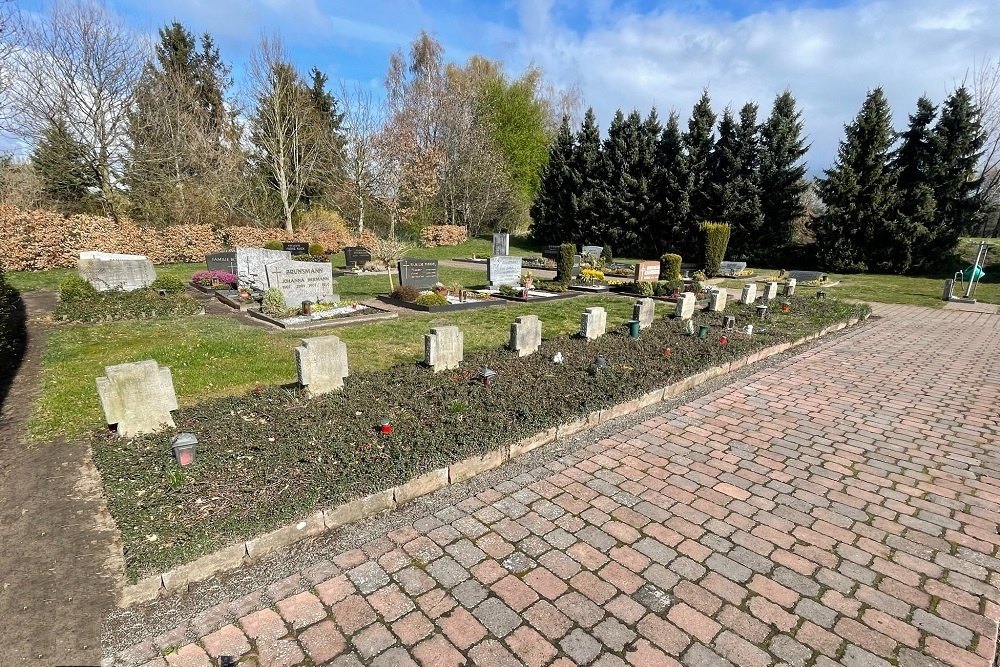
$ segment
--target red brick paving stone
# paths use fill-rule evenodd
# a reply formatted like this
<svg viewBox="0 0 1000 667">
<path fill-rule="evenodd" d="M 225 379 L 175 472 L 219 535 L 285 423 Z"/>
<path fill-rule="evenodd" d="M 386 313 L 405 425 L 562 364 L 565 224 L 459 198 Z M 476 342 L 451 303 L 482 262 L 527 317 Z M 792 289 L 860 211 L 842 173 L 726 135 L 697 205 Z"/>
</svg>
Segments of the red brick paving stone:
<svg viewBox="0 0 1000 667">
<path fill-rule="evenodd" d="M 346 641 L 333 622 L 329 620 L 325 620 L 309 628 L 298 635 L 299 643 L 312 660 L 317 664 L 329 661 L 344 651 L 346 647 Z"/>
<path fill-rule="evenodd" d="M 494 561 L 487 560 L 480 563 L 472 568 L 470 571 L 476 579 L 484 584 L 489 585 L 502 578 L 508 574 L 508 571 L 498 563 Z"/>
<path fill-rule="evenodd" d="M 461 650 L 466 650 L 482 639 L 488 634 L 486 629 L 469 611 L 462 607 L 456 607 L 451 613 L 441 617 L 436 621 L 446 637 L 457 647 Z"/>
<path fill-rule="evenodd" d="M 213 658 L 218 658 L 223 655 L 240 656 L 249 651 L 251 647 L 245 635 L 234 625 L 228 625 L 206 636 L 201 641 L 209 656 Z"/>
<path fill-rule="evenodd" d="M 279 640 L 264 640 L 258 643 L 258 659 L 261 667 L 293 667 L 299 665 L 306 657 L 295 640 L 281 639 Z"/>
<path fill-rule="evenodd" d="M 604 606 L 606 611 L 627 625 L 633 625 L 646 613 L 647 609 L 630 597 L 623 595 L 619 595 Z"/>
<path fill-rule="evenodd" d="M 553 659 L 558 653 L 557 649 L 536 631 L 523 625 L 506 638 L 506 642 L 515 656 L 529 667 L 541 667 Z"/>
<path fill-rule="evenodd" d="M 574 622 L 548 601 L 543 600 L 537 603 L 524 612 L 523 617 L 529 624 L 551 640 L 557 640 L 567 633 Z"/>
<path fill-rule="evenodd" d="M 627 546 L 613 548 L 608 555 L 615 561 L 626 567 L 632 572 L 639 573 L 648 567 L 651 562 L 650 558 Z"/>
<path fill-rule="evenodd" d="M 317 585 L 315 589 L 320 598 L 326 606 L 331 606 L 341 601 L 350 595 L 355 592 L 355 588 L 346 575 L 341 574 Z"/>
<path fill-rule="evenodd" d="M 278 614 L 270 609 L 264 609 L 240 619 L 239 623 L 248 637 L 252 639 L 276 639 L 284 636 L 288 632 L 284 622 Z"/>
<path fill-rule="evenodd" d="M 390 622 L 394 621 L 415 608 L 413 601 L 395 584 L 391 584 L 368 596 L 368 601 L 373 607 L 385 620 Z"/>
<path fill-rule="evenodd" d="M 194 644 L 188 644 L 166 655 L 167 664 L 171 667 L 211 667 L 211 662 L 205 651 L 200 647 Z"/>
<path fill-rule="evenodd" d="M 590 545 L 582 542 L 578 542 L 565 551 L 566 553 L 578 562 L 584 567 L 590 570 L 595 570 L 607 563 L 608 559 L 605 555 Z"/>
<path fill-rule="evenodd" d="M 721 628 L 720 624 L 685 603 L 678 603 L 669 610 L 667 618 L 678 627 L 693 636 L 702 643 L 709 644 Z"/>
<path fill-rule="evenodd" d="M 524 583 L 541 596 L 550 600 L 554 600 L 564 593 L 568 588 L 565 582 L 544 567 L 539 567 L 532 570 L 523 577 Z"/>
<path fill-rule="evenodd" d="M 375 656 L 396 643 L 395 637 L 383 623 L 374 623 L 352 636 L 350 641 L 355 650 L 365 661 L 369 661 Z"/>
<path fill-rule="evenodd" d="M 769 635 L 770 629 L 767 625 L 731 605 L 725 605 L 715 618 L 724 627 L 733 631 L 754 643 L 760 643 Z"/>
<path fill-rule="evenodd" d="M 773 626 L 782 632 L 787 632 L 793 629 L 797 625 L 798 619 L 796 616 L 785 611 L 780 607 L 772 602 L 760 596 L 754 596 L 749 603 L 748 608 L 752 615 L 759 620 Z"/>
<path fill-rule="evenodd" d="M 336 565 L 342 569 L 349 569 L 360 565 L 368 560 L 368 556 L 360 549 L 355 549 L 341 554 L 334 558 L 333 561 Z"/>
<path fill-rule="evenodd" d="M 757 593 L 770 601 L 788 609 L 794 608 L 800 598 L 800 594 L 792 590 L 769 578 L 756 574 L 747 585 L 747 588 Z"/>
<path fill-rule="evenodd" d="M 990 664 L 989 660 L 959 648 L 936 637 L 928 636 L 925 642 L 925 650 L 927 654 L 953 667 L 988 667 Z"/>
<path fill-rule="evenodd" d="M 835 632 L 849 642 L 857 645 L 883 658 L 888 658 L 899 648 L 897 642 L 893 639 L 873 630 L 866 626 L 852 619 L 841 618 L 834 627 Z"/>
<path fill-rule="evenodd" d="M 716 639 L 712 647 L 714 651 L 734 664 L 743 667 L 768 667 L 774 662 L 769 654 L 740 637 L 729 631 L 724 631 Z"/>
<path fill-rule="evenodd" d="M 875 609 L 867 609 L 862 615 L 862 621 L 871 628 L 914 649 L 919 645 L 920 631 L 908 623 Z"/>
<path fill-rule="evenodd" d="M 645 582 L 642 578 L 620 564 L 613 561 L 600 570 L 598 574 L 602 579 L 615 586 L 618 590 L 627 594 L 631 594 L 638 590 Z"/>
<path fill-rule="evenodd" d="M 414 611 L 392 624 L 392 629 L 403 645 L 414 645 L 431 634 L 435 630 L 434 625 L 424 614 L 419 611 Z"/>
<path fill-rule="evenodd" d="M 819 653 L 832 658 L 836 656 L 843 641 L 840 637 L 828 631 L 809 621 L 805 621 L 796 632 L 795 638 L 800 642 L 812 648 Z"/>
<path fill-rule="evenodd" d="M 457 606 L 457 602 L 447 593 L 440 589 L 434 589 L 417 598 L 417 605 L 430 619 L 435 619 L 448 612 L 452 609 Z"/>
<path fill-rule="evenodd" d="M 299 629 L 317 622 L 326 617 L 326 611 L 318 598 L 310 592 L 304 592 L 277 602 L 277 606 L 280 614 L 294 629 Z"/>
<path fill-rule="evenodd" d="M 596 603 L 603 604 L 615 596 L 618 592 L 614 586 L 602 580 L 589 571 L 582 571 L 570 579 L 569 584 L 574 588 Z"/>
<path fill-rule="evenodd" d="M 355 594 L 334 605 L 331 610 L 335 622 L 347 636 L 376 621 L 376 614 L 374 610 L 362 596 Z"/>
<path fill-rule="evenodd" d="M 645 616 L 636 626 L 639 633 L 659 648 L 671 655 L 678 656 L 687 648 L 691 641 L 690 636 L 672 624 L 651 613 Z"/>
<path fill-rule="evenodd" d="M 435 634 L 411 649 L 411 654 L 422 667 L 457 667 L 468 663 L 460 652 L 441 634 Z"/>
<path fill-rule="evenodd" d="M 645 638 L 637 641 L 631 649 L 626 652 L 626 658 L 630 664 L 636 667 L 679 667 L 681 664 L 652 645 Z"/>
<path fill-rule="evenodd" d="M 506 603 L 510 607 L 516 611 L 522 611 L 539 599 L 539 595 L 521 580 L 513 575 L 509 575 L 492 585 L 492 591 Z"/>
<path fill-rule="evenodd" d="M 474 664 L 480 667 L 519 667 L 522 663 L 502 645 L 497 641 L 493 639 L 489 639 L 477 645 L 469 652 L 469 656 L 472 660 Z"/>
</svg>

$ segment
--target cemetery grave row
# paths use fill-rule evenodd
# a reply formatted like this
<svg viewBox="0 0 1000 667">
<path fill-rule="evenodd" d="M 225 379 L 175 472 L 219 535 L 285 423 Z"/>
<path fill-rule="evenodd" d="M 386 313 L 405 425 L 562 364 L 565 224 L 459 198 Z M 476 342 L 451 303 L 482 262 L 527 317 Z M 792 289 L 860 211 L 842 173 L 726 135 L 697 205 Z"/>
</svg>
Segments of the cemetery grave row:
<svg viewBox="0 0 1000 667">
<path fill-rule="evenodd" d="M 214 398 L 176 411 L 168 370 L 149 360 L 129 371 L 111 366 L 98 384 L 107 419 L 116 421 L 121 438 L 109 432 L 94 438 L 95 459 L 102 473 L 110 509 L 122 532 L 129 574 L 132 579 L 191 560 L 239 539 L 249 539 L 328 505 L 382 491 L 471 456 L 482 455 L 547 429 L 747 356 L 770 345 L 797 340 L 828 325 L 865 315 L 867 306 L 791 296 L 791 307 L 761 316 L 755 304 L 733 303 L 723 313 L 696 310 L 692 294 L 659 318 L 655 300 L 637 300 L 631 324 L 609 330 L 603 307 L 582 311 L 579 334 L 543 340 L 541 324 L 534 316 L 521 316 L 510 324 L 510 344 L 489 352 L 466 355 L 460 328 L 436 326 L 425 336 L 424 363 L 350 374 L 350 350 L 334 336 L 305 340 L 296 352 L 300 392 L 279 387 L 265 388 L 243 396 Z M 169 436 L 177 431 L 193 434 L 199 440 L 192 465 L 180 467 L 170 452 Z M 167 433 L 131 435 L 173 422 Z M 741 334 L 737 325 L 757 324 L 751 335 Z M 139 409 L 129 399 L 142 397 Z"/>
</svg>

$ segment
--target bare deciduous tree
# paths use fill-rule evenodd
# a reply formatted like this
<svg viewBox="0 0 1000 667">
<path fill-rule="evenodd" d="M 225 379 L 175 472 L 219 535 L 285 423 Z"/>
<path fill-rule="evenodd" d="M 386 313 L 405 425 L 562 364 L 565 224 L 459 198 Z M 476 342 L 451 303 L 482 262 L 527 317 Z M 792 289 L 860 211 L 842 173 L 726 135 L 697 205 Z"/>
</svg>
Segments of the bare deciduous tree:
<svg viewBox="0 0 1000 667">
<path fill-rule="evenodd" d="M 974 70 L 972 78 L 972 88 L 976 103 L 980 110 L 982 127 L 986 137 L 980 164 L 982 178 L 978 193 L 987 214 L 984 218 L 983 227 L 977 233 L 985 236 L 986 225 L 995 220 L 996 213 L 1000 206 L 1000 57 L 993 59 L 983 59 Z"/>
<path fill-rule="evenodd" d="M 373 99 L 371 91 L 359 84 L 351 87 L 341 83 L 340 100 L 343 117 L 341 128 L 345 139 L 344 156 L 345 190 L 351 200 L 357 219 L 356 231 L 359 235 L 364 232 L 365 224 L 366 205 L 380 180 L 386 177 L 379 172 L 383 167 L 382 159 L 377 155 L 379 148 L 379 136 L 383 129 L 384 117 L 383 106 Z M 391 163 L 385 163 L 384 168 L 392 168 Z"/>
</svg>

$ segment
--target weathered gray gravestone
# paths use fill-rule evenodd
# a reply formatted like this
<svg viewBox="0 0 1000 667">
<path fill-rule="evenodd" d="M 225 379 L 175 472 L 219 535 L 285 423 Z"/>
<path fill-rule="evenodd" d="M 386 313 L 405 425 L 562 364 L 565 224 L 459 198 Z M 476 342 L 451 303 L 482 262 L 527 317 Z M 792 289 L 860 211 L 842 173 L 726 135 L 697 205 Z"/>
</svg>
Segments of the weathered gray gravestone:
<svg viewBox="0 0 1000 667">
<path fill-rule="evenodd" d="M 131 291 L 147 287 L 155 280 L 156 276 L 152 262 L 146 256 L 98 252 L 94 251 L 80 252 L 78 267 L 79 275 L 100 291 L 119 289 L 126 291 Z"/>
<path fill-rule="evenodd" d="M 819 271 L 806 271 L 794 270 L 786 272 L 786 278 L 795 278 L 796 280 L 800 280 L 804 282 L 817 281 L 821 280 L 825 274 Z"/>
<path fill-rule="evenodd" d="M 497 287 L 501 285 L 519 285 L 521 276 L 522 264 L 522 258 L 518 256 L 494 256 L 489 259 L 487 269 L 489 283 L 491 287 Z"/>
<path fill-rule="evenodd" d="M 401 259 L 397 264 L 400 285 L 408 285 L 418 289 L 432 289 L 438 281 L 438 259 Z"/>
<path fill-rule="evenodd" d="M 652 325 L 655 315 L 655 301 L 650 298 L 642 298 L 636 300 L 633 307 L 632 319 L 638 321 L 640 329 L 648 328 Z"/>
<path fill-rule="evenodd" d="M 235 252 L 236 256 L 237 275 L 241 284 L 246 284 L 257 290 L 265 290 L 269 287 L 266 269 L 268 264 L 291 259 L 291 253 L 284 250 L 273 250 L 261 248 L 236 248 Z"/>
<path fill-rule="evenodd" d="M 726 276 L 735 276 L 747 268 L 747 262 L 741 262 L 723 261 L 720 265 L 720 274 Z"/>
<path fill-rule="evenodd" d="M 170 413 L 178 408 L 176 397 L 169 368 L 159 366 L 155 360 L 141 361 L 105 367 L 105 376 L 95 379 L 107 425 L 117 425 L 117 433 L 124 438 L 139 434 L 156 432 L 165 427 L 174 427 L 174 422 Z"/>
<path fill-rule="evenodd" d="M 675 307 L 675 316 L 679 317 L 682 319 L 689 319 L 693 317 L 696 303 L 696 295 L 692 292 L 684 292 L 677 301 Z"/>
<path fill-rule="evenodd" d="M 605 309 L 602 307 L 592 307 L 586 309 L 581 316 L 581 324 L 580 335 L 589 340 L 594 340 L 605 334 L 606 330 L 607 316 Z"/>
<path fill-rule="evenodd" d="M 789 278 L 784 288 L 784 296 L 793 296 L 797 285 L 797 280 L 794 278 Z"/>
<path fill-rule="evenodd" d="M 509 255 L 510 234 L 506 233 L 493 233 L 493 256 L 505 256 Z"/>
<path fill-rule="evenodd" d="M 319 395 L 343 388 L 345 379 L 349 373 L 346 345 L 337 337 L 332 335 L 301 340 L 302 344 L 295 351 L 299 384 L 308 390 L 311 395 Z"/>
<path fill-rule="evenodd" d="M 753 304 L 756 299 L 757 288 L 755 283 L 750 283 L 743 286 L 741 298 L 741 304 Z"/>
<path fill-rule="evenodd" d="M 448 370 L 458 368 L 463 358 L 464 335 L 457 326 L 443 326 L 432 328 L 430 333 L 425 335 L 425 364 L 433 369 L 435 373 L 442 370 Z"/>
<path fill-rule="evenodd" d="M 266 266 L 268 286 L 281 291 L 288 306 L 293 307 L 307 300 L 316 303 L 333 303 L 340 299 L 333 291 L 334 283 L 331 264 L 327 262 L 314 262 L 285 260 L 271 263 Z"/>
<path fill-rule="evenodd" d="M 583 245 L 582 248 L 582 255 L 588 255 L 595 258 L 600 258 L 603 252 L 603 246 L 589 245 Z"/>
<path fill-rule="evenodd" d="M 725 288 L 717 288 L 709 293 L 709 305 L 708 310 L 712 312 L 723 312 L 727 304 L 728 294 L 728 290 Z"/>
<path fill-rule="evenodd" d="M 775 299 L 777 296 L 777 292 L 778 286 L 776 282 L 770 282 L 766 284 L 764 294 L 765 298 L 769 301 Z"/>
<path fill-rule="evenodd" d="M 519 357 L 527 356 L 537 351 L 541 343 L 541 324 L 537 316 L 533 315 L 519 316 L 511 326 L 509 347 L 518 353 Z"/>
</svg>

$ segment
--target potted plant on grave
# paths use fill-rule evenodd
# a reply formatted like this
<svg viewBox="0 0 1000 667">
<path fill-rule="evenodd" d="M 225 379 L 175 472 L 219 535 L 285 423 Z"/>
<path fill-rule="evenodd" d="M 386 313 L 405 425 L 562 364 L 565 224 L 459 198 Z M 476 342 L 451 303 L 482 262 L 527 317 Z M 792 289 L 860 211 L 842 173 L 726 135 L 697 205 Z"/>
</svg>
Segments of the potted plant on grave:
<svg viewBox="0 0 1000 667">
<path fill-rule="evenodd" d="M 533 289 L 534 285 L 534 278 L 529 269 L 522 277 L 521 282 L 522 286 L 527 290 Z"/>
</svg>

